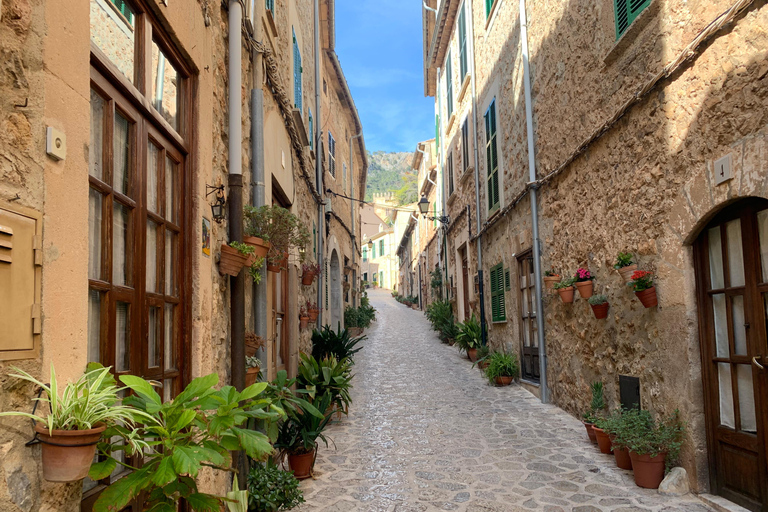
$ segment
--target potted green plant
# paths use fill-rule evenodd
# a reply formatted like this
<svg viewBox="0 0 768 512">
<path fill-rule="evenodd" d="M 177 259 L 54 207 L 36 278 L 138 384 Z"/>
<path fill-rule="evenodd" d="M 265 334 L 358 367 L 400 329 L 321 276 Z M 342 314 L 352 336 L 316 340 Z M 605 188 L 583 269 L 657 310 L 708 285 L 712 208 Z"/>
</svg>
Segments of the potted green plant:
<svg viewBox="0 0 768 512">
<path fill-rule="evenodd" d="M 576 277 L 565 277 L 558 283 L 554 284 L 554 288 L 558 293 L 563 303 L 572 303 L 574 299 L 574 288 L 573 286 L 576 281 Z"/>
<path fill-rule="evenodd" d="M 250 276 L 255 284 L 260 284 L 262 277 L 262 269 L 264 265 L 265 261 L 265 257 L 257 257 L 252 255 L 250 260 L 245 264 L 248 265 L 248 271 Z"/>
<path fill-rule="evenodd" d="M 499 352 L 493 352 L 487 357 L 488 365 L 484 371 L 486 377 L 490 384 L 498 386 L 506 386 L 510 384 L 512 380 L 518 377 L 520 370 L 518 360 L 515 354 Z"/>
<path fill-rule="evenodd" d="M 593 281 L 594 277 L 588 269 L 584 268 L 578 268 L 574 276 L 576 280 L 575 285 L 578 290 L 581 297 L 587 299 L 591 297 L 593 293 Z"/>
<path fill-rule="evenodd" d="M 477 359 L 477 350 L 482 344 L 482 329 L 480 323 L 473 313 L 465 322 L 458 324 L 458 333 L 456 336 L 456 343 L 460 350 L 466 351 L 468 358 L 474 363 Z"/>
<path fill-rule="evenodd" d="M 482 345 L 477 348 L 476 355 L 477 359 L 475 363 L 479 369 L 484 370 L 488 365 L 488 357 L 490 353 L 490 348 L 486 345 Z"/>
<path fill-rule="evenodd" d="M 664 477 L 665 469 L 671 468 L 678 458 L 684 434 L 685 428 L 679 417 L 679 411 L 675 410 L 673 414 L 665 418 L 653 419 L 648 411 L 634 409 L 623 412 L 626 417 L 622 435 L 628 447 L 634 473 L 636 485 L 644 488 L 657 489 Z"/>
<path fill-rule="evenodd" d="M 287 266 L 287 260 L 290 249 L 294 247 L 298 248 L 300 254 L 305 254 L 307 245 L 311 239 L 309 231 L 300 221 L 297 216 L 286 209 L 278 206 L 265 205 L 260 207 L 245 207 L 245 214 L 246 222 L 245 231 L 248 235 L 260 237 L 269 241 L 270 245 L 267 256 L 267 268 L 273 272 L 278 272 Z"/>
<path fill-rule="evenodd" d="M 638 298 L 645 308 L 650 308 L 658 305 L 658 301 L 656 291 L 653 281 L 653 272 L 638 270 L 632 274 L 632 279 L 629 284 L 632 288 Z"/>
<path fill-rule="evenodd" d="M 603 319 L 607 318 L 609 306 L 608 299 L 605 294 L 598 294 L 590 297 L 588 301 L 592 309 L 596 319 Z"/>
<path fill-rule="evenodd" d="M 271 206 L 255 207 L 249 206 L 245 206 L 244 211 L 244 234 L 243 239 L 244 243 L 253 246 L 257 257 L 266 258 L 271 245 L 269 241 L 271 225 Z"/>
<path fill-rule="evenodd" d="M 606 417 L 599 413 L 595 417 L 593 427 L 593 432 L 595 433 L 597 444 L 602 454 L 611 454 L 611 441 L 608 433 L 605 429 L 609 423 Z"/>
<path fill-rule="evenodd" d="M 303 330 L 307 328 L 309 320 L 309 315 L 304 306 L 302 306 L 301 305 L 299 314 L 300 324 L 300 330 Z"/>
<path fill-rule="evenodd" d="M 628 417 L 623 414 L 623 410 L 619 408 L 615 410 L 603 420 L 603 429 L 608 435 L 611 442 L 611 449 L 614 455 L 617 467 L 627 470 L 632 470 L 632 464 L 625 436 L 626 431 L 625 424 Z"/>
<path fill-rule="evenodd" d="M 309 322 L 315 323 L 320 313 L 320 309 L 315 302 L 307 301 L 306 304 L 306 310 L 309 317 Z"/>
<path fill-rule="evenodd" d="M 93 506 L 93 512 L 110 512 L 123 509 L 142 492 L 144 496 L 145 510 L 175 510 L 178 503 L 183 499 L 195 510 L 219 510 L 227 498 L 202 492 L 198 488 L 197 476 L 203 467 L 220 471 L 233 472 L 230 451 L 242 450 L 254 460 L 265 460 L 273 451 L 269 437 L 263 433 L 243 426 L 252 417 L 273 425 L 281 416 L 278 412 L 270 412 L 271 402 L 264 393 L 268 383 L 256 383 L 239 392 L 230 385 L 216 390 L 219 379 L 216 373 L 194 379 L 172 400 L 163 401 L 154 389 L 153 383 L 136 376 L 121 375 L 120 380 L 134 393 L 123 400 L 124 404 L 151 417 L 153 421 L 140 424 L 131 429 L 118 426 L 108 429 L 98 448 L 103 460 L 93 464 L 89 473 L 90 479 L 99 480 L 109 477 L 119 463 L 133 471 L 108 486 L 99 496 Z M 113 457 L 124 450 L 128 456 L 140 455 L 142 464 L 138 467 Z M 144 444 L 138 449 L 126 449 L 126 439 L 139 438 Z"/>
<path fill-rule="evenodd" d="M 315 278 L 321 276 L 321 268 L 319 264 L 315 263 L 303 263 L 302 266 L 302 285 L 307 286 L 311 285 L 314 282 Z"/>
<path fill-rule="evenodd" d="M 601 381 L 595 381 L 590 384 L 591 395 L 592 395 L 589 409 L 583 414 L 583 423 L 587 432 L 590 441 L 596 444 L 597 440 L 596 434 L 593 429 L 597 416 L 605 407 L 603 384 Z"/>
<path fill-rule="evenodd" d="M 228 245 L 222 243 L 219 264 L 219 272 L 224 275 L 229 275 L 235 277 L 239 274 L 241 269 L 247 264 L 254 252 L 254 247 L 237 241 L 233 241 Z"/>
<path fill-rule="evenodd" d="M 545 271 L 543 279 L 545 286 L 546 291 L 551 293 L 554 289 L 555 284 L 560 281 L 561 277 L 560 275 L 556 273 L 554 269 L 550 269 Z"/>
<path fill-rule="evenodd" d="M 432 329 L 436 331 L 441 341 L 448 344 L 452 345 L 458 334 L 458 330 L 453 313 L 452 306 L 449 301 L 438 301 L 433 302 L 426 307 L 425 315 L 432 325 Z"/>
<path fill-rule="evenodd" d="M 619 252 L 614 267 L 618 272 L 625 283 L 630 283 L 632 274 L 637 269 L 637 265 L 633 261 L 632 253 Z"/>
<path fill-rule="evenodd" d="M 327 447 L 328 441 L 323 432 L 332 417 L 330 413 L 325 414 L 321 419 L 307 411 L 302 405 L 299 410 L 291 409 L 287 410 L 287 419 L 281 424 L 275 445 L 280 451 L 281 455 L 287 455 L 289 465 L 297 479 L 305 479 L 311 477 L 315 461 L 318 446 L 317 441 L 322 440 Z M 330 394 L 325 394 L 313 403 L 318 411 L 327 411 L 331 404 L 332 398 Z"/>
<path fill-rule="evenodd" d="M 96 363 L 89 363 L 85 373 L 74 382 L 68 382 L 61 393 L 53 364 L 50 373 L 50 384 L 45 384 L 19 368 L 13 367 L 14 372 L 9 376 L 30 382 L 42 390 L 42 395 L 34 400 L 38 403 L 47 404 L 49 412 L 46 416 L 35 415 L 36 405 L 32 413 L 17 411 L 1 412 L 0 416 L 18 416 L 32 419 L 36 438 L 42 443 L 42 458 L 43 478 L 53 482 L 75 482 L 86 477 L 94 457 L 98 443 L 108 429 L 121 428 L 130 429 L 139 421 L 153 424 L 153 418 L 122 403 L 119 394 L 126 389 L 118 387 L 110 369 Z M 140 441 L 130 438 L 131 447 L 145 447 Z"/>
<path fill-rule="evenodd" d="M 350 364 L 354 364 L 354 355 L 363 348 L 359 343 L 366 339 L 366 336 L 353 337 L 347 329 L 339 329 L 335 331 L 326 325 L 320 331 L 314 330 L 312 334 L 312 355 L 315 359 L 320 360 L 333 355 L 337 360 L 348 360 Z"/>
<path fill-rule="evenodd" d="M 246 373 L 245 382 L 246 386 L 250 386 L 256 382 L 260 373 L 261 363 L 260 359 L 254 356 L 246 356 Z"/>
<path fill-rule="evenodd" d="M 301 353 L 300 358 L 297 380 L 298 385 L 310 391 L 309 396 L 313 401 L 326 394 L 330 394 L 332 412 L 336 412 L 340 415 L 348 413 L 348 407 L 351 401 L 350 393 L 352 376 L 350 359 L 338 359 L 331 355 L 318 361 L 313 356 Z"/>
<path fill-rule="evenodd" d="M 248 476 L 248 507 L 250 512 L 274 512 L 292 509 L 305 502 L 299 482 L 292 472 L 281 469 L 273 461 L 269 460 L 264 464 L 258 463 L 252 464 Z"/>
</svg>

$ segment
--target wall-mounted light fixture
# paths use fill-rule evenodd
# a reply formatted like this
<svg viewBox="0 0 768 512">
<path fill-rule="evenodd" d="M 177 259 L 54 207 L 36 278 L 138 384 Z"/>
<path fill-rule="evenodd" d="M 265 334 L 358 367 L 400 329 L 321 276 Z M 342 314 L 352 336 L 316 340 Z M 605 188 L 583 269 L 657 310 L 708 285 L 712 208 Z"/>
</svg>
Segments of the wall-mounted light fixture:
<svg viewBox="0 0 768 512">
<path fill-rule="evenodd" d="M 422 195 L 418 203 L 419 209 L 422 215 L 426 218 L 430 220 L 435 220 L 440 222 L 443 224 L 449 224 L 451 219 L 447 216 L 428 216 L 430 208 L 430 204 L 428 200 L 425 195 Z"/>
<path fill-rule="evenodd" d="M 206 199 L 215 192 L 216 196 L 214 202 L 210 204 L 212 212 L 212 219 L 218 223 L 221 223 L 225 218 L 225 211 L 226 199 L 224 193 L 224 185 L 212 186 L 206 184 Z"/>
</svg>

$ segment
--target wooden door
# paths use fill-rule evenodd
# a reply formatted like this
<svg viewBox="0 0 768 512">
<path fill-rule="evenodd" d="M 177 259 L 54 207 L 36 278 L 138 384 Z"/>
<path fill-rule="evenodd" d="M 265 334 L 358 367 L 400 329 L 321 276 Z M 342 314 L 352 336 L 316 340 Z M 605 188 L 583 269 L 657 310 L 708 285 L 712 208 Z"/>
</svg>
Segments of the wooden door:
<svg viewBox="0 0 768 512">
<path fill-rule="evenodd" d="M 527 251 L 518 257 L 518 273 L 519 305 L 521 340 L 521 373 L 523 378 L 530 381 L 538 382 L 540 378 L 540 363 L 535 304 L 535 281 L 532 255 L 531 251 Z"/>
<path fill-rule="evenodd" d="M 768 200 L 746 200 L 726 209 L 707 226 L 696 241 L 695 250 L 702 362 L 702 377 L 704 383 L 710 470 L 713 492 L 754 511 L 768 511 L 768 468 L 766 464 L 766 448 L 768 419 L 767 358 L 766 325 L 768 305 Z"/>
<path fill-rule="evenodd" d="M 469 292 L 469 273 L 467 257 L 465 248 L 462 255 L 462 283 L 463 305 L 463 310 L 464 320 L 470 317 Z"/>
</svg>

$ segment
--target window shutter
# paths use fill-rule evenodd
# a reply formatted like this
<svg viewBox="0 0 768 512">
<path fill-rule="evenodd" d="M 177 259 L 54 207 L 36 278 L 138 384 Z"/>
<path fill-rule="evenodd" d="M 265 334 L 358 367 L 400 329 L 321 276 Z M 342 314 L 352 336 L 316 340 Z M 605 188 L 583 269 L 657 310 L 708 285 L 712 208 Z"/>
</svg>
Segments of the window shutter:
<svg viewBox="0 0 768 512">
<path fill-rule="evenodd" d="M 293 35 L 294 70 L 294 91 L 295 107 L 302 111 L 302 72 L 301 55 L 294 30 Z"/>
<path fill-rule="evenodd" d="M 493 7 L 494 1 L 495 0 L 485 0 L 485 6 L 486 20 L 490 16 L 492 7 Z"/>
<path fill-rule="evenodd" d="M 449 50 L 446 63 L 446 85 L 447 107 L 447 112 L 448 117 L 449 119 L 453 112 L 453 91 L 452 68 L 452 62 L 451 64 L 452 56 Z"/>
<path fill-rule="evenodd" d="M 271 11 L 273 14 L 274 17 L 274 0 L 264 0 L 266 1 L 265 5 L 267 10 Z"/>
<path fill-rule="evenodd" d="M 466 7 L 466 1 L 459 14 L 459 37 L 460 59 L 460 80 L 462 82 L 468 71 L 467 54 L 466 25 L 466 17 L 465 13 Z"/>
<path fill-rule="evenodd" d="M 504 279 L 504 269 L 502 264 L 498 264 L 492 268 L 490 273 L 492 321 L 497 322 L 506 320 L 505 310 Z"/>
<path fill-rule="evenodd" d="M 504 274 L 504 281 L 505 281 L 504 285 L 505 291 L 511 291 L 510 269 L 505 269 Z"/>
<path fill-rule="evenodd" d="M 486 139 L 486 161 L 488 185 L 487 187 L 488 203 L 488 210 L 491 211 L 499 206 L 498 158 L 496 116 L 495 98 L 491 103 L 485 115 Z"/>
<path fill-rule="evenodd" d="M 616 26 L 616 38 L 619 39 L 644 9 L 650 4 L 651 0 L 614 0 L 614 6 Z"/>
</svg>

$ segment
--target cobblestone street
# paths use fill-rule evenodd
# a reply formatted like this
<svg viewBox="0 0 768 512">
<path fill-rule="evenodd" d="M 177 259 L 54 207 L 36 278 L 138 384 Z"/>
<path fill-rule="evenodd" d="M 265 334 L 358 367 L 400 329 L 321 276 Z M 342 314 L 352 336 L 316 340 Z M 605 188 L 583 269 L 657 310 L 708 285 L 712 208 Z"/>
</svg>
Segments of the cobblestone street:
<svg viewBox="0 0 768 512">
<path fill-rule="evenodd" d="M 327 430 L 335 446 L 321 447 L 316 464 L 316 479 L 303 482 L 306 502 L 301 511 L 416 511 L 439 510 L 490 511 L 542 510 L 553 511 L 710 511 L 693 495 L 675 499 L 635 486 L 632 473 L 618 469 L 612 456 L 603 455 L 588 441 L 581 422 L 554 406 L 544 405 L 520 386 L 497 388 L 488 386 L 481 374 L 454 348 L 441 344 L 422 312 L 409 309 L 393 300 L 387 291 L 368 291 L 378 319 L 369 330 L 364 350 L 357 356 L 352 403 L 349 416 Z"/>
</svg>

